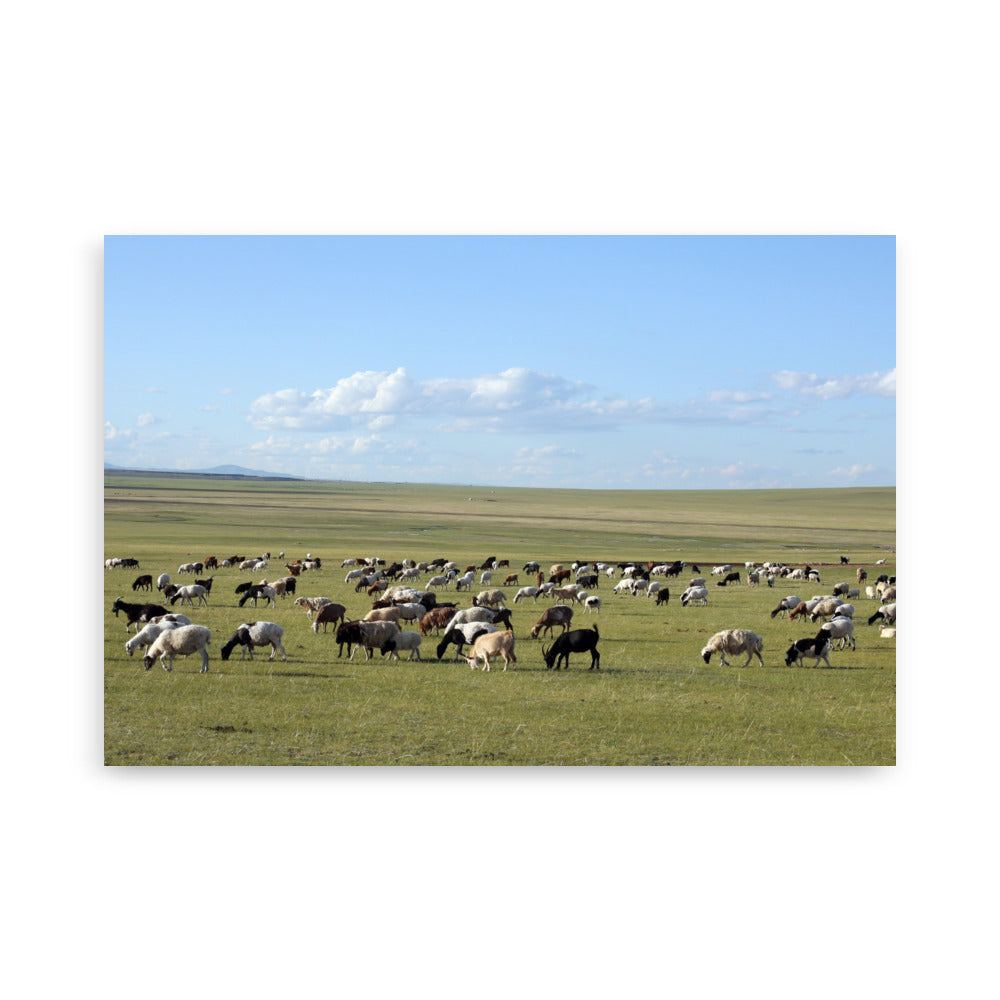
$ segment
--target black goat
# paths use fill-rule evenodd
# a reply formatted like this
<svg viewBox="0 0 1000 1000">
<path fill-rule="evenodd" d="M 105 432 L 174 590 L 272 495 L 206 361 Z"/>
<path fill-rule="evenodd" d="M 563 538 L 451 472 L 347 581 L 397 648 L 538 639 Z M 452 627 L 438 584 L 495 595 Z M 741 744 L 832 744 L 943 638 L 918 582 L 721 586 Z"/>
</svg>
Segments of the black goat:
<svg viewBox="0 0 1000 1000">
<path fill-rule="evenodd" d="M 718 582 L 716 586 L 725 586 L 731 582 L 740 583 L 740 576 L 739 572 L 734 571 L 727 574 L 723 580 Z"/>
<path fill-rule="evenodd" d="M 546 663 L 546 668 L 560 670 L 560 663 L 564 662 L 567 670 L 569 666 L 568 660 L 570 652 L 590 652 L 592 659 L 590 670 L 599 669 L 600 656 L 597 646 L 599 635 L 598 629 L 595 625 L 592 630 L 580 629 L 566 632 L 557 637 L 550 647 L 543 647 L 543 657 Z"/>
<path fill-rule="evenodd" d="M 133 604 L 125 602 L 120 597 L 115 600 L 111 609 L 115 616 L 121 611 L 126 616 L 126 632 L 130 626 L 139 622 L 145 622 L 154 617 L 168 614 L 167 608 L 152 604 Z"/>
<path fill-rule="evenodd" d="M 142 589 L 152 591 L 153 587 L 152 575 L 141 575 L 132 583 L 132 590 L 135 591 Z"/>
<path fill-rule="evenodd" d="M 661 587 L 656 593 L 656 605 L 664 604 L 669 602 L 670 595 L 669 588 Z"/>
</svg>

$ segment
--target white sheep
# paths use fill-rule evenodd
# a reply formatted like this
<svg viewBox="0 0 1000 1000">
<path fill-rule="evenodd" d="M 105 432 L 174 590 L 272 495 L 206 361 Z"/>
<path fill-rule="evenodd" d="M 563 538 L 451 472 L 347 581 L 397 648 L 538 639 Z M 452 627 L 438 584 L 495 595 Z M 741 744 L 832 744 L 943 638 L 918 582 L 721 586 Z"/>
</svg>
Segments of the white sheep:
<svg viewBox="0 0 1000 1000">
<path fill-rule="evenodd" d="M 398 603 L 394 606 L 398 612 L 399 621 L 419 621 L 428 610 L 423 604 L 410 602 L 412 603 Z"/>
<path fill-rule="evenodd" d="M 517 604 L 519 600 L 523 599 L 532 598 L 533 602 L 537 604 L 537 598 L 539 594 L 539 590 L 537 587 L 529 586 L 527 587 L 523 587 L 518 590 L 513 599 L 513 603 Z"/>
<path fill-rule="evenodd" d="M 719 632 L 712 636 L 701 651 L 701 656 L 706 664 L 710 662 L 712 654 L 718 652 L 721 657 L 721 665 L 727 665 L 726 654 L 736 655 L 744 652 L 748 655 L 742 667 L 748 666 L 753 656 L 757 657 L 762 667 L 765 665 L 762 658 L 763 640 L 760 636 L 748 629 L 728 629 Z"/>
<path fill-rule="evenodd" d="M 179 613 L 171 613 L 150 618 L 149 623 L 173 622 L 182 625 L 188 625 L 193 624 L 191 619 L 186 615 Z"/>
<path fill-rule="evenodd" d="M 399 651 L 405 651 L 409 650 L 410 654 L 407 660 L 421 660 L 420 647 L 423 638 L 419 632 L 407 631 L 402 631 L 386 640 L 380 648 L 383 655 L 389 653 L 392 659 L 399 660 Z"/>
<path fill-rule="evenodd" d="M 200 673 L 208 672 L 209 666 L 207 647 L 211 638 L 211 631 L 207 627 L 198 625 L 188 625 L 163 632 L 157 637 L 149 648 L 144 658 L 144 666 L 149 671 L 158 656 L 165 670 L 172 671 L 174 656 L 187 656 L 196 652 L 200 653 L 202 662 Z"/>
<path fill-rule="evenodd" d="M 786 616 L 788 612 L 794 609 L 801 601 L 800 597 L 796 595 L 788 595 L 780 601 L 778 605 L 770 614 L 772 619 L 780 614 Z"/>
<path fill-rule="evenodd" d="M 180 587 L 170 599 L 170 604 L 175 604 L 179 598 L 181 605 L 188 604 L 194 606 L 196 597 L 198 605 L 207 604 L 207 596 L 209 592 L 205 587 L 197 584 Z"/>
<path fill-rule="evenodd" d="M 162 632 L 182 627 L 180 623 L 169 621 L 148 622 L 143 629 L 125 643 L 126 654 L 131 657 L 136 649 L 151 645 Z"/>
<path fill-rule="evenodd" d="M 706 587 L 690 587 L 680 596 L 682 606 L 686 606 L 689 604 L 697 603 L 701 605 L 707 605 L 708 601 L 708 591 Z"/>
<path fill-rule="evenodd" d="M 585 598 L 584 603 L 585 609 L 587 613 L 596 612 L 594 613 L 599 613 L 602 602 L 601 598 L 596 595 L 591 595 Z"/>
<path fill-rule="evenodd" d="M 830 634 L 831 641 L 839 640 L 838 649 L 843 649 L 848 642 L 853 651 L 856 647 L 853 633 L 854 625 L 852 618 L 838 616 L 821 625 L 821 629 Z"/>
<path fill-rule="evenodd" d="M 844 602 L 839 598 L 819 600 L 809 613 L 810 620 L 814 622 L 820 618 L 828 618 L 834 616 L 839 608 Z"/>
<path fill-rule="evenodd" d="M 309 598 L 304 596 L 296 598 L 293 605 L 302 607 L 306 610 L 308 618 L 311 620 L 314 613 L 318 612 L 323 606 L 334 603 L 331 599 L 322 596 Z"/>
<path fill-rule="evenodd" d="M 170 577 L 168 573 L 163 573 L 158 577 L 157 582 L 157 590 L 162 591 L 166 585 L 170 583 Z"/>
</svg>

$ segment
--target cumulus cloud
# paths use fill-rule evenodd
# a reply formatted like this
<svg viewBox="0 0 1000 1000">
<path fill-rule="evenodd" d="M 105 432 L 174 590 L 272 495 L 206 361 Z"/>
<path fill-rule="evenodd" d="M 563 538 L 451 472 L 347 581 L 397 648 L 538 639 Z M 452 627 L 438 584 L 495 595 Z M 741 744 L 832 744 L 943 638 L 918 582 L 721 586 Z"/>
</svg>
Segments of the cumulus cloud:
<svg viewBox="0 0 1000 1000">
<path fill-rule="evenodd" d="M 147 427 L 159 422 L 159 418 L 151 413 L 145 413 L 138 416 L 137 421 L 139 427 Z"/>
<path fill-rule="evenodd" d="M 772 373 L 771 377 L 779 389 L 808 396 L 815 396 L 825 400 L 846 398 L 857 395 L 871 395 L 890 398 L 894 398 L 896 394 L 896 368 L 887 371 L 852 375 L 822 376 L 806 373 L 787 371 Z"/>
<path fill-rule="evenodd" d="M 838 467 L 829 471 L 828 476 L 841 479 L 854 480 L 864 474 L 874 472 L 876 468 L 870 464 L 863 465 L 861 464 L 855 464 L 849 467 Z"/>
<path fill-rule="evenodd" d="M 104 427 L 104 440 L 109 441 L 130 437 L 132 433 L 130 430 L 124 430 L 117 427 L 109 422 L 105 422 Z"/>
</svg>

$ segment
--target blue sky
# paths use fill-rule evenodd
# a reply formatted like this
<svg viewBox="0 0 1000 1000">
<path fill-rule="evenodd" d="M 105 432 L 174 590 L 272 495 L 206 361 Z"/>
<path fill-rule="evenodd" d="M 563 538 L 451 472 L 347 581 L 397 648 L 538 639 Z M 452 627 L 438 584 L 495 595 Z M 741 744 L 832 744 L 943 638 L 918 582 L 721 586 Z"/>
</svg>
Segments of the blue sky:
<svg viewBox="0 0 1000 1000">
<path fill-rule="evenodd" d="M 891 237 L 513 237 L 119 237 L 105 238 L 104 458 L 120 466 L 192 469 L 231 464 L 313 478 L 589 488 L 755 488 L 895 484 L 896 427 L 895 240 Z"/>
</svg>

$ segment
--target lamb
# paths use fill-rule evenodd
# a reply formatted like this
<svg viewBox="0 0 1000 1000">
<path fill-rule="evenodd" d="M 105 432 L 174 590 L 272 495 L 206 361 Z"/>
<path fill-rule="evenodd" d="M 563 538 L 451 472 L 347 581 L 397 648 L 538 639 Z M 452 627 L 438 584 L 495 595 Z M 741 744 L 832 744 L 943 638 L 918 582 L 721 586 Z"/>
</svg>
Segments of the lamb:
<svg viewBox="0 0 1000 1000">
<path fill-rule="evenodd" d="M 706 587 L 690 587 L 680 596 L 682 606 L 695 603 L 702 605 L 708 605 L 708 591 Z"/>
<path fill-rule="evenodd" d="M 399 651 L 409 650 L 410 654 L 407 660 L 421 660 L 420 651 L 420 646 L 423 638 L 419 632 L 409 631 L 402 631 L 382 644 L 380 650 L 383 655 L 390 653 L 392 659 L 399 660 Z"/>
<path fill-rule="evenodd" d="M 151 645 L 162 632 L 181 627 L 180 623 L 170 621 L 148 622 L 142 630 L 126 642 L 125 647 L 127 655 L 131 657 L 136 649 Z"/>
<path fill-rule="evenodd" d="M 498 631 L 481 635 L 475 640 L 472 648 L 471 655 L 465 657 L 466 661 L 474 671 L 482 660 L 484 671 L 491 671 L 491 658 L 503 657 L 505 672 L 509 666 L 516 670 L 516 656 L 514 652 L 515 638 L 513 633 L 508 631 Z"/>
<path fill-rule="evenodd" d="M 829 621 L 822 624 L 821 630 L 827 632 L 832 640 L 839 640 L 838 648 L 843 649 L 848 642 L 853 651 L 856 647 L 853 633 L 854 625 L 853 620 L 847 617 L 838 616 Z"/>
<path fill-rule="evenodd" d="M 346 607 L 341 604 L 330 601 L 319 607 L 316 613 L 316 617 L 311 626 L 314 632 L 318 635 L 320 626 L 322 623 L 324 634 L 327 630 L 328 623 L 343 623 L 346 619 Z"/>
<path fill-rule="evenodd" d="M 763 668 L 764 664 L 762 656 L 763 640 L 760 636 L 748 629 L 737 628 L 720 631 L 712 636 L 701 651 L 701 655 L 705 663 L 709 663 L 713 653 L 720 653 L 722 666 L 727 665 L 726 654 L 736 655 L 742 653 L 746 653 L 746 659 L 742 667 L 747 667 L 755 655 Z"/>
<path fill-rule="evenodd" d="M 196 652 L 201 654 L 201 674 L 209 671 L 209 662 L 207 647 L 211 638 L 211 631 L 206 626 L 190 625 L 164 631 L 157 637 L 149 648 L 144 658 L 144 667 L 149 671 L 158 656 L 165 670 L 172 671 L 174 656 L 187 656 Z"/>
<path fill-rule="evenodd" d="M 791 611 L 795 609 L 801 602 L 800 598 L 796 595 L 788 595 L 780 601 L 777 607 L 771 611 L 770 616 L 772 619 L 781 614 L 787 615 Z"/>
<path fill-rule="evenodd" d="M 276 653 L 280 651 L 283 661 L 288 659 L 282 643 L 283 627 L 273 622 L 250 622 L 239 625 L 234 634 L 221 649 L 220 655 L 223 660 L 228 660 L 231 653 L 237 644 L 241 646 L 241 661 L 247 653 L 251 662 L 253 659 L 253 647 L 271 645 L 273 649 L 268 659 L 273 660 Z"/>
<path fill-rule="evenodd" d="M 194 606 L 196 597 L 198 605 L 207 604 L 207 600 L 208 590 L 203 586 L 193 584 L 187 586 L 179 587 L 176 593 L 171 596 L 170 601 L 171 605 L 175 604 L 179 599 L 182 605 L 186 603 Z"/>
</svg>

